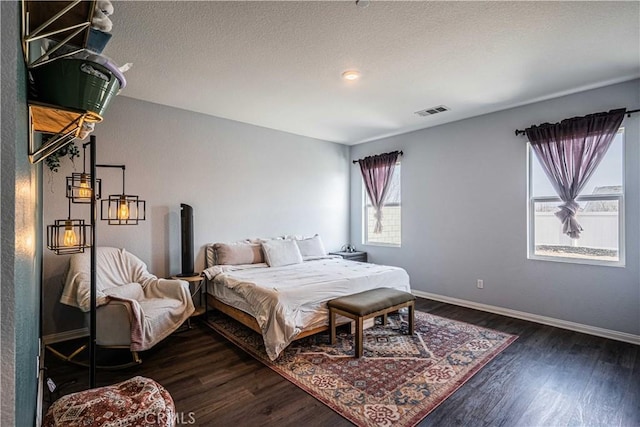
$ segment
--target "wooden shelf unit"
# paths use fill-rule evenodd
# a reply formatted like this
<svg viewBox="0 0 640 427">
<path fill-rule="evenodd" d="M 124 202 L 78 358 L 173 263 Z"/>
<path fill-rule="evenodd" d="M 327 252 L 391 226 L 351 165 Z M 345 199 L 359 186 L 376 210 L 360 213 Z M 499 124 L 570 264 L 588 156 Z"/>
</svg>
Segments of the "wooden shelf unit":
<svg viewBox="0 0 640 427">
<path fill-rule="evenodd" d="M 92 0 L 88 1 L 79 0 L 69 1 L 34 1 L 22 0 L 22 37 L 23 51 L 27 67 L 32 68 L 58 58 L 49 58 L 52 54 L 65 45 L 74 46 L 74 50 L 63 55 L 68 56 L 86 47 L 96 2 Z M 45 53 L 34 60 L 31 59 L 31 44 L 46 38 L 52 43 Z M 34 45 L 40 47 L 39 42 Z"/>
<path fill-rule="evenodd" d="M 97 114 L 92 112 L 73 109 L 31 101 L 29 101 L 29 123 L 30 127 L 29 138 L 29 161 L 34 164 L 43 160 L 51 154 L 69 143 L 79 136 L 84 123 L 97 123 L 102 121 L 102 117 Z M 51 135 L 40 147 L 36 148 L 33 135 L 34 132 L 38 132 Z"/>
<path fill-rule="evenodd" d="M 51 1 L 34 1 L 22 0 L 22 43 L 25 62 L 29 69 L 54 61 L 73 54 L 86 47 L 96 2 L 95 0 Z M 102 117 L 96 113 L 47 104 L 30 100 L 28 104 L 29 114 L 29 159 L 31 163 L 38 163 L 79 136 L 84 123 L 96 123 L 102 121 Z M 42 39 L 47 39 L 49 43 L 47 51 L 41 55 L 31 55 L 31 47 L 40 49 Z M 35 147 L 34 132 L 50 135 L 40 147 Z M 72 46 L 72 50 L 54 58 L 50 56 L 64 46 Z"/>
</svg>

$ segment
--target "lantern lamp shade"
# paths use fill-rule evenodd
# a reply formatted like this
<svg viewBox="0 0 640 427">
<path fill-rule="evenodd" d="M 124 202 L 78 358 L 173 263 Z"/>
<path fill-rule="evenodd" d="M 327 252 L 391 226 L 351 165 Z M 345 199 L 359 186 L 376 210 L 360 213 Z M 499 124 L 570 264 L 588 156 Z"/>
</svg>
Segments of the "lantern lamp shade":
<svg viewBox="0 0 640 427">
<path fill-rule="evenodd" d="M 91 247 L 90 236 L 90 225 L 86 224 L 83 219 L 65 219 L 61 220 L 55 220 L 54 225 L 47 225 L 47 247 L 59 255 L 64 254 L 83 253 L 85 248 Z"/>
<path fill-rule="evenodd" d="M 137 225 L 139 221 L 146 220 L 146 201 L 140 200 L 138 196 L 121 194 L 122 195 L 110 195 L 108 198 L 101 201 L 101 220 L 107 220 L 109 225 Z"/>
<path fill-rule="evenodd" d="M 83 172 L 84 173 L 72 173 L 72 176 L 67 176 L 67 192 L 66 197 L 70 199 L 74 203 L 90 203 L 92 194 L 91 183 L 91 175 Z M 101 180 L 96 178 L 96 199 L 101 199 Z"/>
</svg>

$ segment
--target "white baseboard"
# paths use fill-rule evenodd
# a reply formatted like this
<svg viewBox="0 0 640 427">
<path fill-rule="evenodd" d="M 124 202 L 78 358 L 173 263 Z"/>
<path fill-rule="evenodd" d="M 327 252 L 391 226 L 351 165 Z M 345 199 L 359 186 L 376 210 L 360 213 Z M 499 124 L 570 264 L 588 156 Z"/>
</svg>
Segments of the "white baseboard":
<svg viewBox="0 0 640 427">
<path fill-rule="evenodd" d="M 56 333 L 43 336 L 42 338 L 44 345 L 47 345 L 79 338 L 87 337 L 89 335 L 88 328 L 83 328 Z"/>
<path fill-rule="evenodd" d="M 456 305 L 510 317 L 570 330 L 587 334 L 640 345 L 640 335 L 636 335 L 592 326 L 577 323 L 563 320 L 495 306 L 475 302 L 416 290 L 411 291 L 416 296 Z"/>
</svg>

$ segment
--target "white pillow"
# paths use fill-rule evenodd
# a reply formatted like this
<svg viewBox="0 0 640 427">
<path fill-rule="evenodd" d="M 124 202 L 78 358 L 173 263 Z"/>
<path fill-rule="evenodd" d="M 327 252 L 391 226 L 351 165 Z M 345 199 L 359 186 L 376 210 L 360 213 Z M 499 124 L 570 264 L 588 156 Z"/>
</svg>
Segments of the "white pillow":
<svg viewBox="0 0 640 427">
<path fill-rule="evenodd" d="M 308 257 L 325 256 L 326 252 L 323 244 L 319 235 L 317 233 L 314 237 L 298 240 L 294 240 L 300 252 L 303 257 Z"/>
<path fill-rule="evenodd" d="M 302 263 L 302 256 L 294 240 L 270 240 L 268 241 L 262 242 L 262 246 L 266 262 L 272 267 L 284 266 L 293 264 Z"/>
</svg>

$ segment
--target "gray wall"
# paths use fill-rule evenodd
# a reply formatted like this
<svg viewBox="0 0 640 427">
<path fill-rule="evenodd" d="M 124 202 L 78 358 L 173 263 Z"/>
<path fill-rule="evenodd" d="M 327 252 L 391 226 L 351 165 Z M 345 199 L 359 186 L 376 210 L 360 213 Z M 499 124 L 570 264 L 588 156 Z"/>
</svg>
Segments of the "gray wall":
<svg viewBox="0 0 640 427">
<path fill-rule="evenodd" d="M 39 298 L 41 255 L 41 235 L 39 225 L 39 169 L 30 165 L 27 156 L 27 120 L 25 70 L 20 43 L 20 25 L 19 2 L 2 2 L 0 4 L 1 26 L 1 134 L 0 163 L 1 178 L 0 193 L 2 203 L 0 209 L 1 220 L 0 225 L 0 293 L 2 303 L 0 307 L 1 364 L 0 379 L 1 409 L 0 424 L 8 426 L 33 426 L 36 419 L 37 385 L 37 365 L 39 326 Z"/>
<path fill-rule="evenodd" d="M 319 232 L 328 250 L 337 249 L 348 239 L 349 173 L 349 148 L 345 146 L 118 96 L 105 114 L 104 122 L 96 126 L 98 163 L 126 164 L 126 189 L 128 194 L 137 194 L 147 202 L 147 220 L 136 226 L 109 226 L 103 221 L 97 227 L 98 245 L 123 247 L 140 257 L 154 274 L 165 276 L 180 272 L 180 202 L 194 207 L 194 224 L 196 269 L 201 270 L 204 264 L 204 245 L 211 242 L 292 234 L 312 235 Z M 44 250 L 44 335 L 82 328 L 83 320 L 78 311 L 58 303 L 67 257 Z M 67 204 L 64 194 L 65 177 L 74 171 L 72 162 L 65 160 L 58 174 L 45 171 L 44 224 L 66 217 Z M 99 168 L 97 176 L 103 180 L 103 195 L 119 194 L 121 190 L 121 170 Z M 73 205 L 73 217 L 84 217 L 88 211 L 88 205 Z M 82 171 L 82 160 L 75 160 L 75 171 Z"/>
<path fill-rule="evenodd" d="M 368 251 L 371 261 L 405 267 L 410 274 L 412 288 L 430 293 L 636 335 L 640 335 L 639 220 L 640 170 L 639 115 L 635 114 L 622 123 L 626 128 L 626 200 L 626 267 L 622 268 L 527 260 L 527 179 L 525 138 L 514 136 L 513 131 L 532 125 L 621 107 L 636 108 L 640 106 L 640 84 L 637 80 L 469 119 L 352 147 L 352 159 L 396 149 L 402 150 L 402 248 L 362 246 L 362 182 L 356 167 L 351 169 L 351 241 Z M 476 279 L 484 279 L 484 289 L 476 289 Z"/>
</svg>

